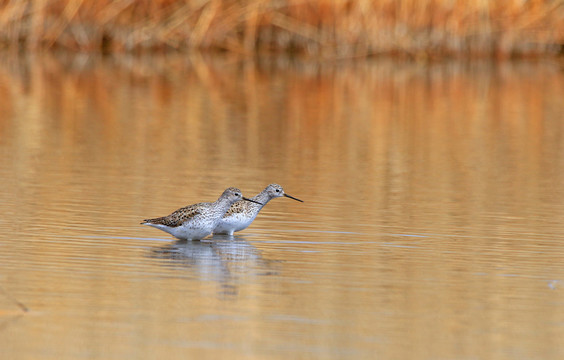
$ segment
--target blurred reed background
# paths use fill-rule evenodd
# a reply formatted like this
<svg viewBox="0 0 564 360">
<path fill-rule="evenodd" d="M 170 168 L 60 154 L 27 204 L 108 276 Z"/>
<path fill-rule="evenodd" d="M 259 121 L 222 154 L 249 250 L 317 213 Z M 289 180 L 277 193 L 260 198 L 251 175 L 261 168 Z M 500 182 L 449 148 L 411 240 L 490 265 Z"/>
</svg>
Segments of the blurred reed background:
<svg viewBox="0 0 564 360">
<path fill-rule="evenodd" d="M 0 44 L 5 47 L 18 48 L 63 48 L 72 50 L 118 52 L 177 49 L 184 50 L 195 48 L 224 50 L 242 53 L 269 52 L 288 52 L 332 58 L 360 57 L 383 54 L 415 56 L 487 56 L 502 57 L 562 54 L 564 43 L 564 0 L 478 0 L 466 1 L 444 0 L 250 0 L 54 0 L 19 1 L 1 0 L 0 5 Z"/>
</svg>

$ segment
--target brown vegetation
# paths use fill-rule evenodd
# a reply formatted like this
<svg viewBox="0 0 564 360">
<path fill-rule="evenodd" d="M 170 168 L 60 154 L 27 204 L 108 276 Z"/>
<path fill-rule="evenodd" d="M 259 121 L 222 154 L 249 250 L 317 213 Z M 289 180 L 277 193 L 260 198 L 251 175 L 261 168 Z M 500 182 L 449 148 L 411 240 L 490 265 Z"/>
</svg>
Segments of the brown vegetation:
<svg viewBox="0 0 564 360">
<path fill-rule="evenodd" d="M 114 51 L 216 49 L 245 53 L 283 51 L 323 57 L 360 57 L 382 54 L 404 54 L 412 56 L 456 55 L 473 56 L 494 56 L 531 55 L 562 52 L 564 44 L 564 0 L 495 1 L 415 0 L 231 0 L 54 0 L 16 1 L 0 0 L 0 41 L 4 47 L 47 48 L 61 48 L 83 51 Z"/>
</svg>

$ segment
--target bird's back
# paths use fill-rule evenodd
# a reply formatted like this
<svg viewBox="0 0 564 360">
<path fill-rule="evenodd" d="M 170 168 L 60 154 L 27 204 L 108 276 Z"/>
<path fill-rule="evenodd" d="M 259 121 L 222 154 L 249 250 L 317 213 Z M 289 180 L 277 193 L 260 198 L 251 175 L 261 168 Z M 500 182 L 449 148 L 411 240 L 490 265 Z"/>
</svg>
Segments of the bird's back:
<svg viewBox="0 0 564 360">
<path fill-rule="evenodd" d="M 149 219 L 144 220 L 142 224 L 153 225 L 163 225 L 169 227 L 175 227 L 179 226 L 201 214 L 206 212 L 209 207 L 209 203 L 198 203 L 181 208 L 175 211 L 169 215 L 157 218 Z"/>
</svg>

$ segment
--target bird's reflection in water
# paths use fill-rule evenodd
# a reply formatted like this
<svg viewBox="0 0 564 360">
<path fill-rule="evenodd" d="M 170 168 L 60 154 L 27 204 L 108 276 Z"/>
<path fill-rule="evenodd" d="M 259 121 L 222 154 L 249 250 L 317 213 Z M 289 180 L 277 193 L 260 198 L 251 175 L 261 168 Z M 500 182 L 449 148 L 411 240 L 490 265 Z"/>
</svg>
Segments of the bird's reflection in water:
<svg viewBox="0 0 564 360">
<path fill-rule="evenodd" d="M 238 296 L 239 285 L 255 282 L 257 276 L 276 275 L 277 271 L 273 270 L 273 262 L 263 260 L 259 250 L 248 242 L 243 236 L 216 235 L 212 237 L 201 241 L 188 241 L 180 240 L 151 250 L 151 258 L 170 260 L 163 265 L 176 268 L 191 269 L 200 281 L 217 281 L 221 287 L 220 292 L 222 296 Z"/>
</svg>

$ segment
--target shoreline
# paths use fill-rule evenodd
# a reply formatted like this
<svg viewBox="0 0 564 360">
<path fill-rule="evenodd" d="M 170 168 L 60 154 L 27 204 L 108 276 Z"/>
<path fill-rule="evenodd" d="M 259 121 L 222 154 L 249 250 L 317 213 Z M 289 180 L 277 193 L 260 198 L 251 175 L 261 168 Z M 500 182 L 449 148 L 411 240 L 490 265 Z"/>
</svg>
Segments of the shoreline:
<svg viewBox="0 0 564 360">
<path fill-rule="evenodd" d="M 133 0 L 128 2 L 59 0 L 44 3 L 12 2 L 0 7 L 0 48 L 32 51 L 54 49 L 82 52 L 116 53 L 208 51 L 231 52 L 244 55 L 281 53 L 326 59 L 364 58 L 386 56 L 413 58 L 520 58 L 564 55 L 564 2 L 543 0 L 519 4 L 499 4 L 494 1 L 474 1 L 462 4 L 444 0 L 403 1 L 399 2 L 380 0 L 371 2 L 351 1 L 304 0 L 231 2 L 208 1 L 198 4 L 176 0 Z"/>
</svg>

